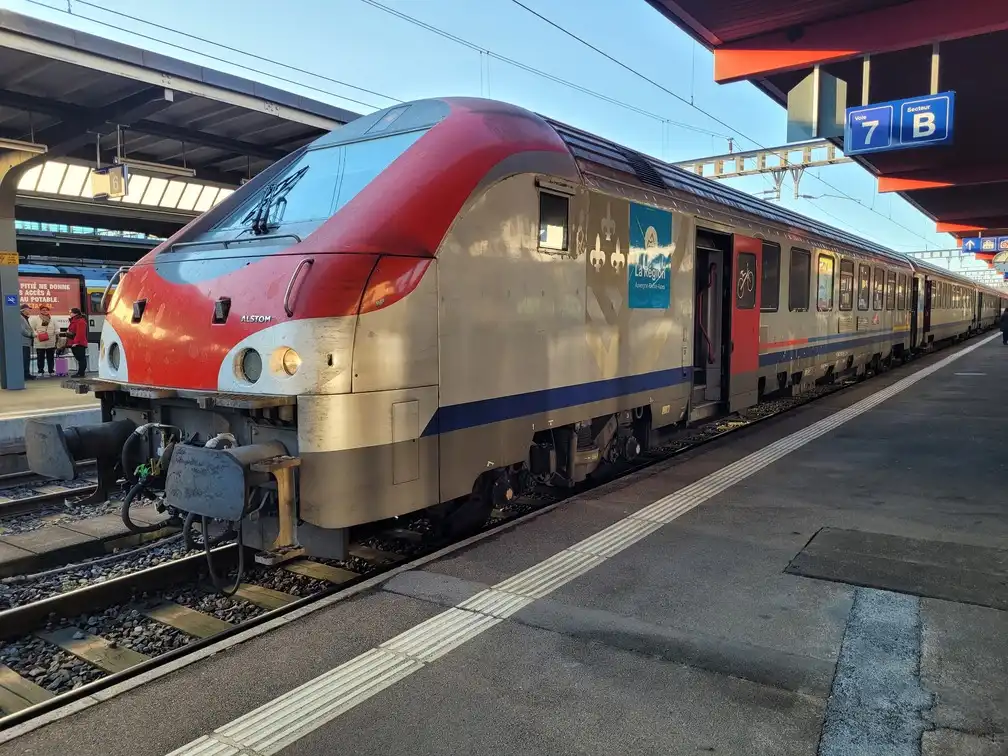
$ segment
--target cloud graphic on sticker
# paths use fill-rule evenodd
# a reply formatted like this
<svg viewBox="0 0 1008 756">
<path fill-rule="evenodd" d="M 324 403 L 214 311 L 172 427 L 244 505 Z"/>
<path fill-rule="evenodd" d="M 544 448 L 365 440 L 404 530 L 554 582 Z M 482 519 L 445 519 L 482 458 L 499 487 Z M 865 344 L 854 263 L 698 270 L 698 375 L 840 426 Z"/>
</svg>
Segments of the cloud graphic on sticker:
<svg viewBox="0 0 1008 756">
<path fill-rule="evenodd" d="M 626 256 L 621 252 L 619 239 L 616 240 L 616 250 L 610 255 L 610 263 L 614 270 L 619 271 L 626 265 Z"/>
<path fill-rule="evenodd" d="M 599 272 L 605 263 L 606 257 L 605 253 L 601 249 L 601 238 L 597 233 L 596 238 L 595 246 L 590 253 L 589 260 L 592 266 Z"/>
</svg>

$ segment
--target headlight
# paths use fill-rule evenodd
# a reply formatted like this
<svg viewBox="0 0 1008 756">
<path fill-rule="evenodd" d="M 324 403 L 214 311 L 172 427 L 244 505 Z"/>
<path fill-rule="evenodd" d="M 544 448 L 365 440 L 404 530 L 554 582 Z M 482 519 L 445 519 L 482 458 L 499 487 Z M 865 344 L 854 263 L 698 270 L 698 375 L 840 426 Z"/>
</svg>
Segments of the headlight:
<svg viewBox="0 0 1008 756">
<path fill-rule="evenodd" d="M 301 366 L 301 359 L 297 352 L 293 349 L 289 348 L 284 351 L 282 358 L 282 365 L 285 373 L 291 376 L 293 376 Z"/>
<path fill-rule="evenodd" d="M 262 372 L 262 358 L 259 352 L 254 349 L 249 349 L 244 351 L 241 357 L 240 367 L 243 377 L 251 383 L 257 382 L 261 376 Z"/>
<path fill-rule="evenodd" d="M 121 349 L 119 343 L 114 341 L 109 345 L 108 352 L 108 362 L 113 371 L 119 371 L 121 360 Z"/>
</svg>

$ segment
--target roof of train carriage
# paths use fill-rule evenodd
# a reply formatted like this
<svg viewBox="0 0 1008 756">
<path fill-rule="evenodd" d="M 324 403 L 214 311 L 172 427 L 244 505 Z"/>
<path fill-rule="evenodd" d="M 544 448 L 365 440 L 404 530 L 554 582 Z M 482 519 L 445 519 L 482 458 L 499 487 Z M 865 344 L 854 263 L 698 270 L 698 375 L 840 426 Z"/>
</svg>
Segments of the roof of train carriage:
<svg viewBox="0 0 1008 756">
<path fill-rule="evenodd" d="M 643 185 L 662 190 L 680 191 L 772 222 L 856 249 L 865 251 L 902 264 L 999 295 L 1005 294 L 948 270 L 889 249 L 878 244 L 807 217 L 716 181 L 703 177 L 548 117 L 541 116 L 555 129 L 576 158 L 587 160 L 636 177 Z"/>
<path fill-rule="evenodd" d="M 880 245 L 802 215 L 719 182 L 700 176 L 564 123 L 542 116 L 558 133 L 575 157 L 604 165 L 612 169 L 635 176 L 643 185 L 658 189 L 683 192 L 792 229 L 909 265 L 909 258 Z"/>
</svg>

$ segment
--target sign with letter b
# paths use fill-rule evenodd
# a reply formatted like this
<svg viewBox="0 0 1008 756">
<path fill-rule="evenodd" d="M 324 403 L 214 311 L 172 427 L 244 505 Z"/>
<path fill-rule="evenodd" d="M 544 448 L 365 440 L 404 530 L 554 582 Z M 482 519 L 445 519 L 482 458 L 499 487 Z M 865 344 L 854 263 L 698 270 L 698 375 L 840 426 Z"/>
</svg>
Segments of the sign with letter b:
<svg viewBox="0 0 1008 756">
<path fill-rule="evenodd" d="M 844 151 L 846 155 L 928 146 L 952 144 L 953 138 L 954 91 L 847 109 L 846 114 Z"/>
</svg>

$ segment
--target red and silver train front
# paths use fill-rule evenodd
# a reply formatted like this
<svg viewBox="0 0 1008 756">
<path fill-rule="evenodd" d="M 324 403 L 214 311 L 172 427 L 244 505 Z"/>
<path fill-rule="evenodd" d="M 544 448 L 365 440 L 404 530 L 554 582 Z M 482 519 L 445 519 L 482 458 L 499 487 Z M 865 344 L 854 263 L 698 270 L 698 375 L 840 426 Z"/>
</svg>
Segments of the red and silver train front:
<svg viewBox="0 0 1008 756">
<path fill-rule="evenodd" d="M 363 117 L 283 159 L 142 259 L 121 278 L 102 331 L 97 381 L 83 382 L 102 399 L 103 425 L 69 429 L 32 421 L 25 432 L 30 468 L 49 477 L 73 478 L 73 459 L 99 457 L 104 485 L 124 475 L 130 488 L 123 519 L 138 491 L 164 489 L 163 505 L 189 526 L 212 522 L 237 524 L 246 545 L 262 550 L 260 561 L 278 561 L 298 553 L 343 558 L 348 528 L 412 511 L 418 501 L 430 501 L 438 477 L 419 473 L 436 463 L 436 435 L 423 433 L 438 405 L 437 292 L 432 258 L 451 223 L 489 167 L 499 160 L 500 138 L 466 102 L 421 101 Z M 477 149 L 459 151 L 460 138 Z"/>
</svg>

